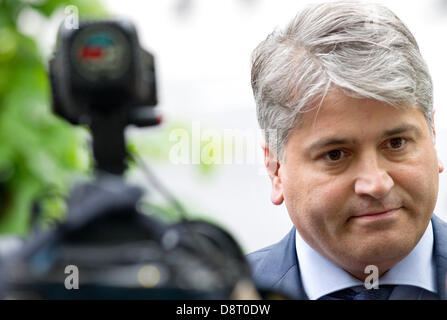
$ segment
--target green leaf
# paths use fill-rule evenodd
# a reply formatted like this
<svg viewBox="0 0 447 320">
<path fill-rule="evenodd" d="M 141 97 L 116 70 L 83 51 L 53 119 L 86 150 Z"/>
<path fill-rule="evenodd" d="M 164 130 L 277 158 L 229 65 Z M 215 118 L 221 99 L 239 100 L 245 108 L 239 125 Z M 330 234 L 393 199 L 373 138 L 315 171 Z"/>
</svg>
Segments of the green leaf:
<svg viewBox="0 0 447 320">
<path fill-rule="evenodd" d="M 18 47 L 18 42 L 17 35 L 12 28 L 8 27 L 1 27 L 0 30 L 0 63 L 5 63 L 11 60 L 15 55 L 17 51 Z"/>
<path fill-rule="evenodd" d="M 30 226 L 31 208 L 33 201 L 50 186 L 62 193 L 69 189 L 71 181 L 79 175 L 88 174 L 91 167 L 91 157 L 86 142 L 88 137 L 84 129 L 75 128 L 53 114 L 50 107 L 50 88 L 43 58 L 35 39 L 20 33 L 16 26 L 16 20 L 22 9 L 32 7 L 49 17 L 54 11 L 63 6 L 72 4 L 79 5 L 79 12 L 105 12 L 97 1 L 72 1 L 50 0 L 34 3 L 16 0 L 0 0 L 0 234 L 26 234 Z M 44 199 L 42 223 L 63 218 L 65 210 L 62 199 Z"/>
<path fill-rule="evenodd" d="M 75 6 L 77 9 L 80 16 L 81 17 L 91 16 L 102 17 L 109 15 L 107 11 L 104 7 L 100 1 L 82 0 L 48 0 L 44 2 L 39 4 L 33 4 L 32 7 L 42 14 L 47 17 L 51 17 L 54 12 L 60 9 L 64 10 L 69 6 Z M 72 13 L 68 8 L 66 13 Z"/>
</svg>

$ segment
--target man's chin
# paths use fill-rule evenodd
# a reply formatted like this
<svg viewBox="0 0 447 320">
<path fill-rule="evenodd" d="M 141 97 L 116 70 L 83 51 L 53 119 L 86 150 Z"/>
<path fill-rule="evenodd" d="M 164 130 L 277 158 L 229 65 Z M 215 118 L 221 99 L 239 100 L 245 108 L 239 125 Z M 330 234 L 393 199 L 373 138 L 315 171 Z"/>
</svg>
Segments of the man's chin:
<svg viewBox="0 0 447 320">
<path fill-rule="evenodd" d="M 413 241 L 404 241 L 401 239 L 398 241 L 392 241 L 384 239 L 377 239 L 373 242 L 365 242 L 363 241 L 349 251 L 349 257 L 346 257 L 348 262 L 349 261 L 353 263 L 351 264 L 357 268 L 363 269 L 367 266 L 372 265 L 379 267 L 379 274 L 387 270 L 380 270 L 380 268 L 389 269 L 407 256 L 414 248 Z"/>
</svg>

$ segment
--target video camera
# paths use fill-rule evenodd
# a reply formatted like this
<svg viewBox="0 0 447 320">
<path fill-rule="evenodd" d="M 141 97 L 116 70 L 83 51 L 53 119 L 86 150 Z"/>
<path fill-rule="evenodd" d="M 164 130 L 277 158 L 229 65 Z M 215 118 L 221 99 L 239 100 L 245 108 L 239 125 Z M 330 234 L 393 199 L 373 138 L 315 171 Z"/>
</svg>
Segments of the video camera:
<svg viewBox="0 0 447 320">
<path fill-rule="evenodd" d="M 154 59 L 152 55 L 140 47 L 135 27 L 128 21 L 119 20 L 115 21 L 100 21 L 82 22 L 79 29 L 68 29 L 61 25 L 58 36 L 57 49 L 49 64 L 52 89 L 53 105 L 54 112 L 73 124 L 84 124 L 90 127 L 93 138 L 93 153 L 98 169 L 113 173 L 122 174 L 125 168 L 123 161 L 125 157 L 125 151 L 124 130 L 127 125 L 147 126 L 156 125 L 160 122 L 160 118 L 156 117 L 153 108 L 157 103 Z"/>
<path fill-rule="evenodd" d="M 251 280 L 250 269 L 238 244 L 228 232 L 206 221 L 189 220 L 184 216 L 179 223 L 165 223 L 139 205 L 145 190 L 125 182 L 122 175 L 126 168 L 126 152 L 124 130 L 127 125 L 152 126 L 161 123 L 154 110 L 157 101 L 154 60 L 152 55 L 140 47 L 136 30 L 131 22 L 122 20 L 80 22 L 79 29 L 67 29 L 62 25 L 59 31 L 56 49 L 49 66 L 54 112 L 71 123 L 88 125 L 92 134 L 93 153 L 96 168 L 94 180 L 74 187 L 67 201 L 67 218 L 50 229 L 36 229 L 20 250 L 3 260 L 0 266 L 0 298 L 25 299 L 31 298 L 48 299 L 220 299 L 239 298 L 250 299 L 258 297 Z M 159 183 L 155 183 L 148 167 L 143 168 L 157 188 L 182 213 L 182 207 Z"/>
</svg>

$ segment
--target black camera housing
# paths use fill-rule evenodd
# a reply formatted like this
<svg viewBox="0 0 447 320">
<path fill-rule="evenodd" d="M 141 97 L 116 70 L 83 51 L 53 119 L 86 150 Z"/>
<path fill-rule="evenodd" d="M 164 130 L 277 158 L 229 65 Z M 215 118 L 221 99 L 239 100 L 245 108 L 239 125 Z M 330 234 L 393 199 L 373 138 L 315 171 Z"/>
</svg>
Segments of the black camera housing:
<svg viewBox="0 0 447 320">
<path fill-rule="evenodd" d="M 145 121 L 142 109 L 157 104 L 157 100 L 154 59 L 153 55 L 141 48 L 135 27 L 129 20 L 107 20 L 103 21 L 81 21 L 78 29 L 67 29 L 63 23 L 59 29 L 55 53 L 49 63 L 49 69 L 52 91 L 54 112 L 74 124 L 89 124 L 90 119 L 93 114 L 105 115 L 123 108 L 128 124 L 138 124 Z"/>
</svg>

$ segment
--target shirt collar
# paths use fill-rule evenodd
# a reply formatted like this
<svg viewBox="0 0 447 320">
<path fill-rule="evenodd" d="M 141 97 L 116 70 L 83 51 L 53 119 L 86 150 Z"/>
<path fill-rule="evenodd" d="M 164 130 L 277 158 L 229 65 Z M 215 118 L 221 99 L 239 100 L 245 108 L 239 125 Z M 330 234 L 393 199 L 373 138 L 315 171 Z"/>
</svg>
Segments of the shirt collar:
<svg viewBox="0 0 447 320">
<path fill-rule="evenodd" d="M 329 293 L 351 287 L 360 286 L 364 286 L 363 282 L 357 279 L 326 258 L 307 244 L 301 237 L 298 231 L 296 231 L 296 248 L 298 260 L 303 286 L 309 299 L 315 300 Z M 394 266 L 379 279 L 379 286 L 383 284 L 406 285 L 415 286 L 437 293 L 436 280 L 435 263 L 433 253 L 433 232 L 431 220 L 425 232 L 425 233 L 410 254 Z"/>
</svg>

